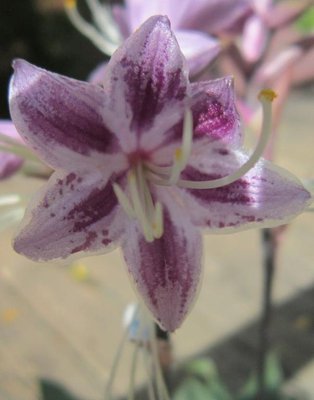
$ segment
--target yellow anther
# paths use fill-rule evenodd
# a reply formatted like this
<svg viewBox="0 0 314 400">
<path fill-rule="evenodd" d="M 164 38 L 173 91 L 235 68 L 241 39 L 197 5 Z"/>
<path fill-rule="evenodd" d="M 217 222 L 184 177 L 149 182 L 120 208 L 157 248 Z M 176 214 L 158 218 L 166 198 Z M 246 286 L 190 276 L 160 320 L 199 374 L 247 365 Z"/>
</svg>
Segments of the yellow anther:
<svg viewBox="0 0 314 400">
<path fill-rule="evenodd" d="M 276 92 L 274 90 L 267 88 L 269 89 L 265 89 L 261 90 L 258 96 L 259 101 L 260 100 L 264 100 L 262 99 L 272 102 L 277 96 Z"/>
<path fill-rule="evenodd" d="M 133 182 L 137 179 L 136 178 L 135 174 L 132 169 L 131 171 L 129 171 L 128 175 L 128 179 L 129 183 Z"/>
<path fill-rule="evenodd" d="M 67 8 L 72 9 L 70 8 L 75 8 L 76 6 L 76 0 L 65 0 L 64 2 L 64 6 Z"/>
<path fill-rule="evenodd" d="M 175 151 L 175 160 L 177 161 L 181 161 L 183 154 L 182 150 L 181 148 L 177 148 Z"/>
</svg>

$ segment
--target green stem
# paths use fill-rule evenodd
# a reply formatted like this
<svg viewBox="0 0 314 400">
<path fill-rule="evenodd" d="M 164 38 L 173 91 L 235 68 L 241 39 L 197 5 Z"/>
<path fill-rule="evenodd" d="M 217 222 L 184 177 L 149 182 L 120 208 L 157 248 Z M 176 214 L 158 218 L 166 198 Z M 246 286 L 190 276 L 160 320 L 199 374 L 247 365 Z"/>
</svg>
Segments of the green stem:
<svg viewBox="0 0 314 400">
<path fill-rule="evenodd" d="M 262 308 L 262 312 L 260 324 L 259 337 L 257 364 L 257 381 L 258 387 L 256 400 L 267 400 L 267 391 L 265 379 L 266 360 L 269 349 L 270 336 L 270 327 L 272 307 L 272 291 L 274 278 L 276 258 L 276 252 L 277 248 L 276 244 L 275 231 L 271 229 L 263 229 L 262 232 L 263 254 L 263 264 L 264 280 L 263 289 Z"/>
</svg>

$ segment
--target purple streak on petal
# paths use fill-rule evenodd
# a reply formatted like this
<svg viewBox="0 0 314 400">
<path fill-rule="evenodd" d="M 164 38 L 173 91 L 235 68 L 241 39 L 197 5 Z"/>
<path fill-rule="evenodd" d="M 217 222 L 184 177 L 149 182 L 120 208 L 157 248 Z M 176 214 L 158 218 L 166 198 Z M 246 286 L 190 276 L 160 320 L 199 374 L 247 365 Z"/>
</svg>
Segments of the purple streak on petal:
<svg viewBox="0 0 314 400">
<path fill-rule="evenodd" d="M 170 29 L 168 18 L 155 16 L 149 19 L 122 45 L 112 57 L 107 67 L 104 87 L 111 101 L 111 109 L 120 115 L 120 119 L 107 118 L 111 120 L 115 131 L 120 138 L 121 146 L 131 151 L 138 147 L 138 141 L 143 133 L 143 147 L 152 145 L 161 138 L 163 133 L 179 119 L 184 108 L 183 102 L 186 94 L 187 76 L 184 59 L 174 36 Z"/>
<path fill-rule="evenodd" d="M 204 33 L 196 31 L 190 30 L 176 30 L 175 34 L 183 54 L 186 57 L 190 76 L 193 76 L 201 72 L 217 55 L 220 49 L 219 41 L 215 39 Z"/>
<path fill-rule="evenodd" d="M 77 159 L 78 164 L 83 160 L 79 155 L 89 156 L 99 153 L 109 153 L 116 148 L 115 137 L 106 127 L 103 122 L 102 112 L 105 105 L 105 96 L 101 87 L 84 82 L 78 81 L 49 72 L 34 66 L 22 60 L 16 60 L 14 63 L 15 73 L 11 82 L 10 91 L 10 107 L 12 118 L 22 137 L 47 163 L 53 166 L 66 168 L 70 159 Z M 58 157 L 58 149 L 68 154 Z"/>
<path fill-rule="evenodd" d="M 193 127 L 194 131 L 193 144 L 193 148 L 210 146 L 212 142 L 220 142 L 221 144 L 237 148 L 242 142 L 242 138 L 238 113 L 235 108 L 235 104 L 233 86 L 233 80 L 230 78 L 223 78 L 215 80 L 190 84 L 190 97 L 189 102 L 193 115 Z M 172 163 L 175 148 L 181 145 L 183 124 L 182 120 L 164 134 L 164 140 L 161 146 L 153 152 L 152 158 L 151 162 L 161 165 L 168 165 Z"/>
<path fill-rule="evenodd" d="M 255 226 L 274 226 L 283 224 L 301 212 L 308 206 L 311 196 L 296 179 L 286 171 L 276 167 L 264 160 L 260 162 L 243 177 L 234 183 L 217 189 L 199 190 L 185 190 L 189 198 L 193 197 L 195 201 L 190 206 L 192 217 L 196 224 L 205 227 L 215 230 L 225 228 L 239 228 Z M 203 156 L 202 161 L 198 159 L 198 169 L 196 166 L 187 168 L 182 175 L 185 179 L 196 180 L 210 180 L 228 175 L 244 163 L 247 157 L 240 153 L 236 154 L 216 147 L 215 151 Z"/>
<path fill-rule="evenodd" d="M 84 175 L 75 172 L 64 174 L 60 172 L 53 175 L 43 189 L 39 198 L 34 200 L 25 217 L 20 231 L 14 241 L 14 247 L 16 251 L 34 260 L 49 260 L 67 257 L 72 254 L 83 251 L 87 252 L 106 251 L 108 246 L 112 247 L 119 238 L 122 232 L 122 222 L 124 217 L 112 188 L 113 175 L 108 181 L 99 173 Z"/>
<path fill-rule="evenodd" d="M 231 145 L 237 146 L 241 143 L 242 139 L 240 128 L 239 117 L 235 105 L 233 82 L 232 78 L 223 78 L 208 82 L 203 82 L 192 84 L 192 95 L 195 99 L 192 109 L 194 120 L 194 137 L 202 139 L 205 135 L 211 141 L 219 140 Z"/>
<path fill-rule="evenodd" d="M 146 242 L 143 236 L 135 225 L 129 227 L 122 245 L 125 259 L 130 273 L 141 296 L 155 318 L 166 331 L 174 331 L 180 326 L 190 309 L 195 297 L 199 284 L 201 272 L 201 238 L 199 233 L 186 219 L 184 213 L 178 218 L 166 210 L 164 216 L 164 233 L 161 239 L 157 239 L 150 243 Z"/>
</svg>

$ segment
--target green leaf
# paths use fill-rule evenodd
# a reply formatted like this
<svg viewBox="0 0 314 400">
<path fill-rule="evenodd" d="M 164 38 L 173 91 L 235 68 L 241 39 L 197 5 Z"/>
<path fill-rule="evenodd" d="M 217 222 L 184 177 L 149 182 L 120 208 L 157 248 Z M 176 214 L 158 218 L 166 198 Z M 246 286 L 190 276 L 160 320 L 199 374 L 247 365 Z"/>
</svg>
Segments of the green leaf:
<svg viewBox="0 0 314 400">
<path fill-rule="evenodd" d="M 314 6 L 311 6 L 307 11 L 302 14 L 300 18 L 296 21 L 296 25 L 299 30 L 304 33 L 310 33 L 314 31 Z"/>
<path fill-rule="evenodd" d="M 218 375 L 217 370 L 214 363 L 210 359 L 204 358 L 198 358 L 188 363 L 185 368 L 186 372 L 199 378 L 204 380 L 205 382 L 209 382 L 218 378 Z"/>
<path fill-rule="evenodd" d="M 265 384 L 266 390 L 269 395 L 279 394 L 281 385 L 283 381 L 283 374 L 278 358 L 273 354 L 269 354 L 266 359 L 265 378 Z M 238 400 L 251 400 L 255 398 L 257 393 L 258 387 L 257 377 L 255 372 L 249 379 L 240 393 Z"/>
<path fill-rule="evenodd" d="M 196 379 L 192 378 L 188 378 L 183 382 L 177 390 L 174 395 L 173 400 L 218 400 L 213 397 L 212 396 L 208 388 L 203 383 Z"/>
</svg>

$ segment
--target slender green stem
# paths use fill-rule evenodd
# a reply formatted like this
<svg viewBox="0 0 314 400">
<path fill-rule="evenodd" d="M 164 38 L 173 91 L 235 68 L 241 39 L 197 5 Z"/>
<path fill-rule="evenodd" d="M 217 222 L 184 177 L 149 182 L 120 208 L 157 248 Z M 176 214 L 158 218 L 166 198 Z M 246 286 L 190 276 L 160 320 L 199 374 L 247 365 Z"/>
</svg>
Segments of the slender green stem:
<svg viewBox="0 0 314 400">
<path fill-rule="evenodd" d="M 155 369 L 156 384 L 157 388 L 158 398 L 159 400 L 163 399 L 164 400 L 170 400 L 170 396 L 168 392 L 164 378 L 163 372 L 161 367 L 158 352 L 156 335 L 155 326 L 155 325 L 152 321 L 151 326 L 151 346 L 152 356 L 154 361 L 153 365 Z"/>
<path fill-rule="evenodd" d="M 257 379 L 258 383 L 257 400 L 267 400 L 265 376 L 266 360 L 267 354 L 269 350 L 270 334 L 270 328 L 272 308 L 272 291 L 274 278 L 276 259 L 276 252 L 277 248 L 276 244 L 275 231 L 271 229 L 263 229 L 262 232 L 263 254 L 263 266 L 264 282 L 263 287 L 262 310 L 259 333 L 259 341 L 257 363 Z"/>
<path fill-rule="evenodd" d="M 122 338 L 115 355 L 112 367 L 110 373 L 105 392 L 105 400 L 111 400 L 112 398 L 112 389 L 114 381 L 118 367 L 124 348 L 126 341 L 127 343 L 128 333 L 128 329 L 125 329 Z"/>
<path fill-rule="evenodd" d="M 128 400 L 134 400 L 135 388 L 135 382 L 137 366 L 137 362 L 139 349 L 139 345 L 136 341 L 134 344 L 134 348 L 133 353 L 131 364 L 131 369 L 130 378 L 128 396 Z"/>
<path fill-rule="evenodd" d="M 156 399 L 153 382 L 152 374 L 152 370 L 150 361 L 149 356 L 149 351 L 145 348 L 143 348 L 143 356 L 145 365 L 144 368 L 146 372 L 147 376 L 148 384 L 147 383 L 148 395 L 148 399 L 151 400 L 156 400 Z"/>
</svg>

